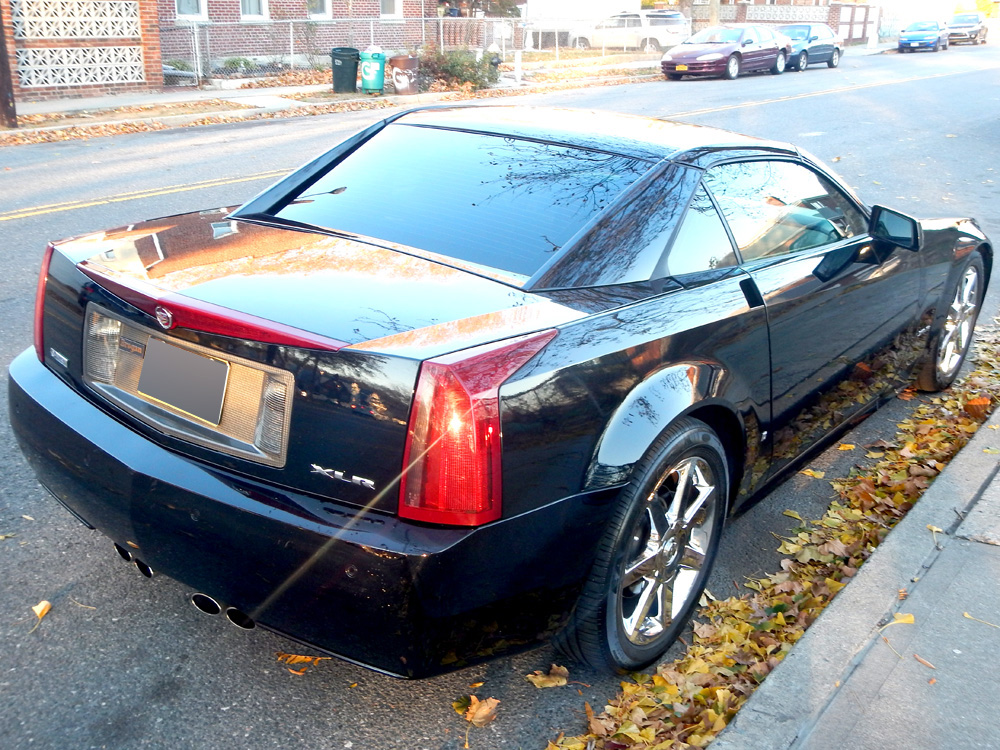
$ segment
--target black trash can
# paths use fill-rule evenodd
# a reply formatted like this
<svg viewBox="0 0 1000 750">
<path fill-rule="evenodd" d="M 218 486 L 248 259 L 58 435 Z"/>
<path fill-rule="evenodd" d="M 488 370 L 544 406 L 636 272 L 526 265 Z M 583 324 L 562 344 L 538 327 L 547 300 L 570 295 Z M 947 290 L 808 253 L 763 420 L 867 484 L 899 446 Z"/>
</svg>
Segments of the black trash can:
<svg viewBox="0 0 1000 750">
<path fill-rule="evenodd" d="M 357 75 L 360 53 L 356 48 L 338 47 L 331 50 L 333 89 L 334 93 L 357 93 Z"/>
</svg>

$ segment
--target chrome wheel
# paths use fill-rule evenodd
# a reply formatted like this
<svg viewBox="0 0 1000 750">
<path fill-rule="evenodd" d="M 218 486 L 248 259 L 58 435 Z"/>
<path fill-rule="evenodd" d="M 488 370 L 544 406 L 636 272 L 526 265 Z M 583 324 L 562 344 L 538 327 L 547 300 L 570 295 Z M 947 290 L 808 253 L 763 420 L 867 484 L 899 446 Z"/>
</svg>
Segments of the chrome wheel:
<svg viewBox="0 0 1000 750">
<path fill-rule="evenodd" d="M 726 68 L 725 77 L 730 80 L 736 79 L 739 75 L 740 71 L 740 59 L 735 55 L 731 55 L 727 62 Z"/>
<path fill-rule="evenodd" d="M 806 70 L 808 63 L 808 55 L 807 51 L 803 50 L 799 54 L 797 59 L 796 68 L 799 72 Z"/>
<path fill-rule="evenodd" d="M 662 635 L 700 592 L 699 580 L 707 555 L 717 514 L 717 481 L 707 461 L 698 456 L 682 459 L 662 476 L 647 498 L 634 530 L 621 579 L 618 602 L 621 631 L 632 644 L 645 645 Z"/>
<path fill-rule="evenodd" d="M 975 265 L 971 265 L 966 269 L 958 286 L 943 326 L 941 342 L 939 346 L 936 367 L 940 377 L 948 377 L 956 373 L 960 366 L 971 340 L 979 308 L 980 284 L 979 270 Z"/>
</svg>

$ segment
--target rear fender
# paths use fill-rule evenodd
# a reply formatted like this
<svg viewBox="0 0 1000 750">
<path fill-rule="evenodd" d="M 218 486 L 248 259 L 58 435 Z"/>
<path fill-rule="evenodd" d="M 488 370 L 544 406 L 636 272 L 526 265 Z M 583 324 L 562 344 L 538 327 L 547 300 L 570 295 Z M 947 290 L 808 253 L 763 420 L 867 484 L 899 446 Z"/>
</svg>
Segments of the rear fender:
<svg viewBox="0 0 1000 750">
<path fill-rule="evenodd" d="M 700 408 L 714 405 L 730 411 L 742 423 L 731 408 L 711 395 L 720 391 L 719 384 L 726 370 L 720 364 L 708 362 L 674 364 L 656 371 L 634 388 L 607 421 L 587 470 L 585 489 L 592 490 L 627 482 L 634 466 L 653 442 L 673 421 Z"/>
</svg>

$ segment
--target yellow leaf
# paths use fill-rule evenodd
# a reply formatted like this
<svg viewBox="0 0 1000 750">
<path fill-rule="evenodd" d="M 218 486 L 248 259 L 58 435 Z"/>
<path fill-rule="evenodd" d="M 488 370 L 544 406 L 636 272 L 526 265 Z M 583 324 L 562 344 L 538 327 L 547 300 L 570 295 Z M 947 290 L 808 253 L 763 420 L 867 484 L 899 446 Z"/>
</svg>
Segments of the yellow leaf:
<svg viewBox="0 0 1000 750">
<path fill-rule="evenodd" d="M 796 511 L 792 510 L 784 510 L 783 515 L 793 518 L 800 521 L 804 520 Z"/>
<path fill-rule="evenodd" d="M 479 688 L 485 684 L 484 682 L 480 681 L 481 682 L 476 682 L 469 685 L 470 688 L 473 689 Z"/>
<path fill-rule="evenodd" d="M 893 622 L 888 623 L 880 628 L 879 632 L 883 631 L 890 626 L 898 624 L 915 624 L 915 618 L 913 614 L 907 613 L 897 613 L 892 614 L 894 618 Z"/>
<path fill-rule="evenodd" d="M 22 518 L 29 521 L 33 521 L 36 520 L 32 517 L 28 515 L 22 515 Z"/>
<path fill-rule="evenodd" d="M 1000 449 L 992 448 L 987 448 L 983 449 L 984 453 L 993 455 L 1000 454 Z"/>
<path fill-rule="evenodd" d="M 963 617 L 988 625 L 992 627 L 1000 629 L 1000 626 L 980 619 L 972 616 L 967 612 L 963 612 Z"/>
<path fill-rule="evenodd" d="M 481 702 L 475 695 L 470 695 L 470 704 L 465 714 L 465 719 L 477 727 L 482 727 L 489 723 L 495 719 L 499 703 L 499 700 L 491 697 Z"/>
<path fill-rule="evenodd" d="M 468 695 L 465 695 L 452 702 L 453 709 L 460 715 L 464 715 L 468 710 L 471 705 L 471 700 L 472 696 Z"/>
<path fill-rule="evenodd" d="M 547 674 L 537 670 L 525 677 L 538 689 L 563 686 L 567 684 L 569 672 L 567 668 L 553 664 Z"/>
<path fill-rule="evenodd" d="M 40 621 L 51 609 L 51 605 L 49 601 L 43 600 L 38 604 L 32 607 L 33 612 L 34 612 Z"/>
<path fill-rule="evenodd" d="M 806 469 L 799 472 L 802 474 L 814 478 L 821 479 L 825 477 L 825 472 L 812 470 L 813 469 Z"/>
<path fill-rule="evenodd" d="M 843 451 L 850 451 L 856 449 L 854 444 L 843 443 L 838 446 L 838 450 Z"/>
</svg>

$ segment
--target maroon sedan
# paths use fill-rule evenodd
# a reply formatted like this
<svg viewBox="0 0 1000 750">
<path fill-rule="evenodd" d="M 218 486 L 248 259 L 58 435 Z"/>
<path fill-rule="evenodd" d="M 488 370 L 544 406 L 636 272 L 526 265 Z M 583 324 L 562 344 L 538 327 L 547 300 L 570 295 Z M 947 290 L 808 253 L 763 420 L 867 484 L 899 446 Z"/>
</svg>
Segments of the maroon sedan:
<svg viewBox="0 0 1000 750">
<path fill-rule="evenodd" d="M 721 76 L 731 80 L 736 78 L 743 72 L 768 70 L 776 76 L 784 71 L 787 60 L 786 40 L 766 26 L 734 24 L 707 28 L 700 31 L 666 52 L 661 59 L 661 69 L 669 80 L 678 80 L 685 75 Z"/>
</svg>

